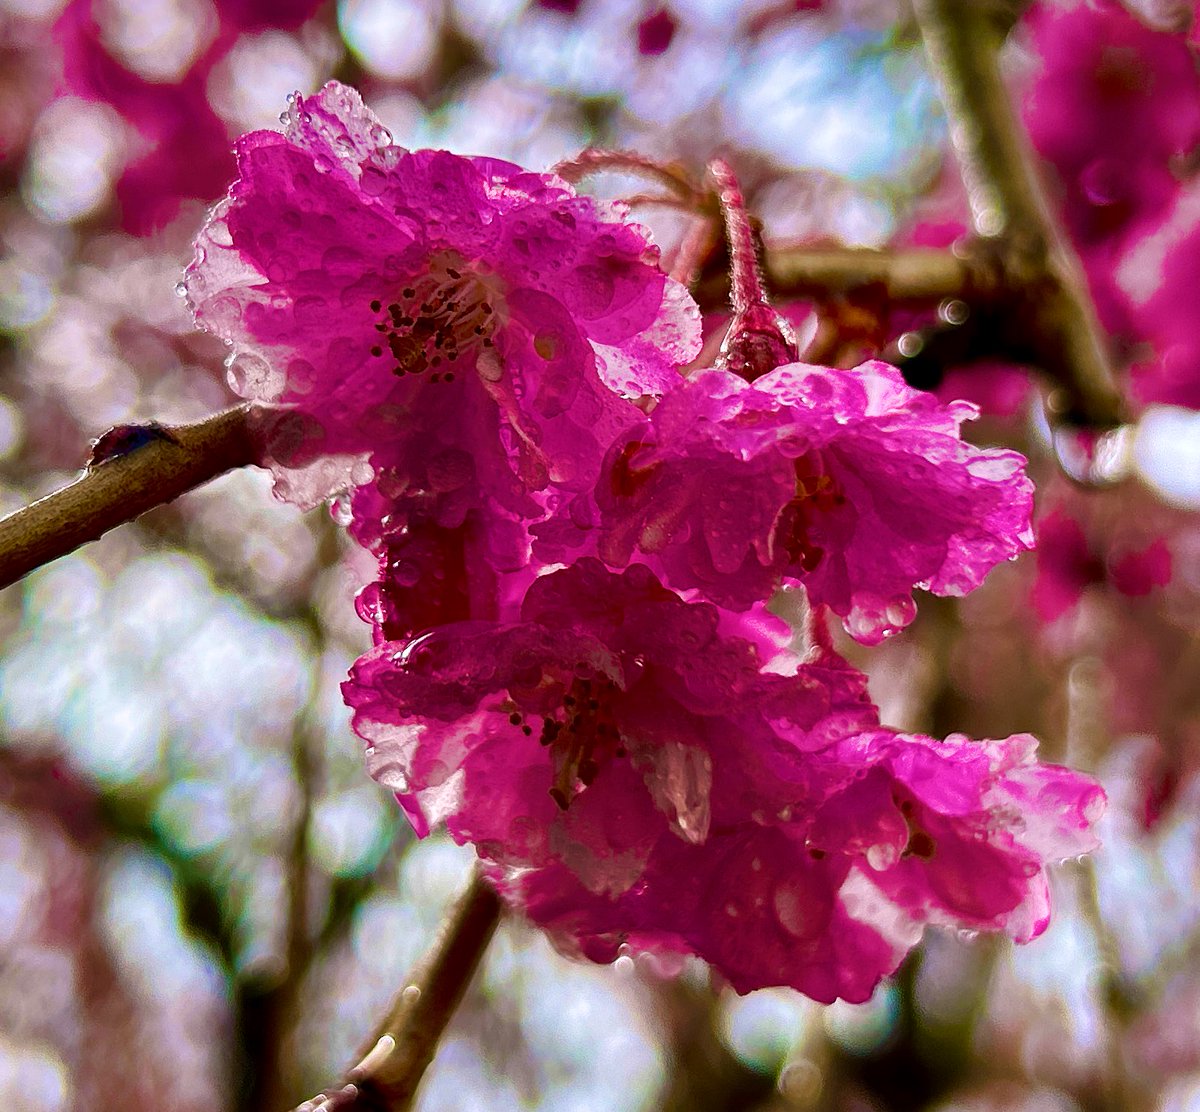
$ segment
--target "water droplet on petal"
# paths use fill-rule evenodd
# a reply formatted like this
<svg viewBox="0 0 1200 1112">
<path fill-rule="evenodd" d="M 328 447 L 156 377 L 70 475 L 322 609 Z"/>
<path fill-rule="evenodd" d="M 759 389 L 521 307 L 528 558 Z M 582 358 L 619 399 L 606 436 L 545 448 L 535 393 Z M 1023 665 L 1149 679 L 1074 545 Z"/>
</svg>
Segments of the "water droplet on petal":
<svg viewBox="0 0 1200 1112">
<path fill-rule="evenodd" d="M 876 871 L 884 871 L 892 867 L 899 858 L 899 851 L 895 845 L 884 843 L 879 843 L 869 847 L 865 855 L 869 866 Z"/>
<path fill-rule="evenodd" d="M 347 495 L 339 495 L 330 502 L 330 515 L 339 526 L 346 527 L 352 522 L 352 501 Z"/>
</svg>

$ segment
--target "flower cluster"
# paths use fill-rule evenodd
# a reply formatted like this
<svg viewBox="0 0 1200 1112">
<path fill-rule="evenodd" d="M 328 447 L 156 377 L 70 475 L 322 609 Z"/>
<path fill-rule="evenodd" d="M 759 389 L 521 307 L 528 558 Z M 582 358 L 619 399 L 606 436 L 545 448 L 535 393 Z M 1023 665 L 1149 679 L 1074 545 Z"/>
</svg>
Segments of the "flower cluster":
<svg viewBox="0 0 1200 1112">
<path fill-rule="evenodd" d="M 1035 762 L 1032 737 L 980 742 L 904 735 L 881 724 L 862 675 L 834 653 L 823 627 L 827 608 L 860 640 L 873 644 L 912 620 L 914 586 L 956 596 L 977 587 L 990 568 L 1028 548 L 1031 487 L 1016 453 L 970 447 L 958 433 L 973 407 L 916 393 L 882 362 L 844 371 L 791 363 L 738 377 L 741 362 L 682 376 L 699 347 L 699 313 L 683 288 L 662 274 L 645 231 L 556 178 L 485 158 L 398 149 L 351 90 L 332 84 L 312 98 L 294 98 L 283 133 L 254 132 L 238 142 L 239 178 L 202 233 L 186 285 L 198 322 L 234 344 L 233 385 L 264 407 L 264 451 L 284 496 L 306 502 L 350 484 L 351 533 L 380 557 L 380 579 L 359 597 L 377 640 L 343 687 L 374 776 L 393 790 L 419 835 L 443 822 L 457 841 L 474 843 L 498 889 L 570 952 L 609 962 L 624 948 L 704 956 L 738 990 L 789 984 L 820 1000 L 863 1000 L 932 923 L 1033 938 L 1048 922 L 1047 862 L 1089 850 L 1104 794 L 1089 778 Z M 765 604 L 787 582 L 808 592 L 807 646 Z"/>
</svg>

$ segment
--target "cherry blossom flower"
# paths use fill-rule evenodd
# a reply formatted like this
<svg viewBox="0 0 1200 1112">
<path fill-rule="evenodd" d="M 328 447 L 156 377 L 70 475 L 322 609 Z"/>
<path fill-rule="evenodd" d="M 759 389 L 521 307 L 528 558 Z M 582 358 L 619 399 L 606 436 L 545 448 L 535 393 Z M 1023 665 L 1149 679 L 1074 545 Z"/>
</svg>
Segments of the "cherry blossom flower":
<svg viewBox="0 0 1200 1112">
<path fill-rule="evenodd" d="M 618 575 L 587 557 L 577 565 L 540 577 L 528 591 L 519 623 L 461 623 L 436 630 L 404 647 L 382 645 L 357 663 L 345 688 L 373 775 L 394 790 L 420 835 L 443 819 L 457 841 L 475 843 L 502 891 L 571 952 L 609 962 L 626 946 L 662 953 L 695 953 L 711 962 L 740 992 L 774 984 L 789 984 L 820 1000 L 863 1000 L 930 924 L 1005 931 L 1024 942 L 1045 928 L 1050 910 L 1044 863 L 1089 849 L 1104 793 L 1087 777 L 1034 762 L 1032 737 L 977 743 L 958 736 L 939 742 L 878 727 L 860 675 L 830 654 L 784 668 L 775 634 L 761 617 L 747 624 L 707 603 L 684 602 L 639 564 Z"/>
<path fill-rule="evenodd" d="M 355 728 L 371 745 L 368 762 L 374 775 L 394 790 L 421 835 L 443 819 L 457 838 L 474 841 L 493 859 L 534 866 L 565 854 L 605 889 L 630 880 L 651 840 L 669 826 L 686 839 L 703 839 L 712 820 L 708 789 L 716 775 L 733 795 L 750 791 L 749 780 L 796 732 L 875 722 L 875 709 L 865 697 L 865 678 L 838 661 L 786 675 L 762 671 L 787 638 L 783 624 L 762 614 L 738 621 L 709 603 L 684 601 L 639 564 L 616 575 L 587 557 L 571 567 L 536 578 L 525 595 L 517 623 L 463 622 L 442 626 L 405 645 L 383 644 L 357 662 L 343 692 L 355 712 Z M 640 852 L 625 860 L 607 840 L 634 839 Z"/>
<path fill-rule="evenodd" d="M 625 950 L 695 954 L 709 961 L 740 992 L 784 983 L 820 1001 L 863 1001 L 920 938 L 927 924 L 967 931 L 1000 930 L 1022 943 L 1040 935 L 1049 923 L 1050 896 L 1045 865 L 1096 848 L 1093 828 L 1104 809 L 1104 792 L 1093 780 L 1068 769 L 1034 762 L 1035 739 L 1026 735 L 979 743 L 957 734 L 943 741 L 880 728 L 843 739 L 823 750 L 795 752 L 796 764 L 810 766 L 806 783 L 823 785 L 824 797 L 795 797 L 773 813 L 761 808 L 714 828 L 703 845 L 663 837 L 657 841 L 636 885 L 617 895 L 589 890 L 560 863 L 528 871 L 492 868 L 500 891 L 547 931 L 561 950 L 597 961 L 611 961 Z M 713 800 L 722 786 L 714 779 Z"/>
<path fill-rule="evenodd" d="M 546 559 L 564 559 L 573 551 L 594 551 L 612 567 L 649 556 L 675 589 L 698 588 L 718 604 L 743 609 L 766 597 L 783 576 L 803 583 L 814 605 L 826 605 L 843 618 L 847 630 L 862 643 L 876 643 L 912 621 L 914 585 L 944 595 L 962 595 L 977 587 L 993 566 L 1031 547 L 1032 486 L 1017 452 L 976 448 L 960 440 L 959 425 L 979 412 L 967 401 L 944 405 L 905 384 L 898 371 L 879 361 L 850 371 L 791 364 L 748 383 L 723 370 L 697 374 L 615 442 L 593 494 L 578 500 L 557 518 L 537 528 L 539 553 Z"/>
<path fill-rule="evenodd" d="M 372 477 L 386 499 L 422 494 L 442 524 L 483 503 L 519 517 L 540 514 L 530 495 L 548 488 L 579 489 L 594 480 L 608 442 L 639 411 L 626 399 L 667 389 L 699 346 L 699 315 L 683 287 L 664 276 L 643 228 L 623 221 L 623 211 L 576 195 L 564 181 L 496 160 L 398 148 L 353 90 L 333 82 L 312 98 L 294 97 L 282 132 L 254 132 L 237 141 L 239 178 L 204 230 L 185 284 L 199 324 L 237 345 L 231 375 L 241 396 L 279 405 L 287 417 L 273 429 L 269 447 L 284 496 L 311 503 L 351 475 L 347 460 L 371 460 L 351 476 L 360 485 Z M 336 475 L 329 457 L 344 461 Z"/>
</svg>

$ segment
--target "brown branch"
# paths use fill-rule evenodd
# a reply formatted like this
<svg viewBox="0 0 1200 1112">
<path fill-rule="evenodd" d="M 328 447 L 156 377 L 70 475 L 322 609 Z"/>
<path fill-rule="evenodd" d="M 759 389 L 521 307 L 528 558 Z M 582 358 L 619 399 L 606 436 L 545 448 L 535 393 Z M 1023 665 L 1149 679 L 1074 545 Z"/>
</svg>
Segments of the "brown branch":
<svg viewBox="0 0 1200 1112">
<path fill-rule="evenodd" d="M 410 1107 L 419 1084 L 499 922 L 501 904 L 491 887 L 476 870 L 465 892 L 441 924 L 437 939 L 395 998 L 387 1014 L 361 1049 L 359 1062 L 347 1072 L 344 1084 L 301 1106 L 296 1112 L 400 1112 Z"/>
<path fill-rule="evenodd" d="M 827 247 L 778 247 L 768 250 L 765 260 L 769 287 L 778 296 L 823 296 L 848 294 L 868 286 L 881 288 L 889 300 L 919 300 L 936 301 L 950 297 L 968 299 L 995 294 L 1000 284 L 989 259 L 967 253 L 961 255 L 948 249 L 916 248 L 889 250 L 831 246 Z"/>
<path fill-rule="evenodd" d="M 1104 338 L 1082 280 L 1079 264 L 1057 229 L 1039 180 L 1033 155 L 1003 83 L 998 56 L 1012 7 L 996 0 L 912 0 L 929 59 L 940 86 L 977 233 L 995 242 L 1007 285 L 1016 300 L 1015 325 L 1027 332 L 1041 366 L 1062 388 L 1051 397 L 1050 408 L 1061 418 L 1101 426 L 1121 424 L 1122 407 L 1109 370 Z"/>
<path fill-rule="evenodd" d="M 826 300 L 868 289 L 881 291 L 889 301 L 936 301 L 953 297 L 976 304 L 983 300 L 994 300 L 1005 292 L 993 250 L 972 250 L 969 244 L 961 254 L 956 250 L 932 248 L 881 249 L 838 246 L 775 246 L 766 247 L 763 257 L 767 289 L 777 299 L 806 298 Z M 694 292 L 697 302 L 705 309 L 722 308 L 728 301 L 729 280 L 724 268 L 701 280 Z"/>
<path fill-rule="evenodd" d="M 135 430 L 149 437 L 136 446 L 93 464 L 74 482 L 0 520 L 0 588 L 6 587 L 38 567 L 71 552 L 82 545 L 229 470 L 258 462 L 258 453 L 249 430 L 250 406 L 239 406 L 191 424 L 171 426 L 148 425 Z"/>
</svg>

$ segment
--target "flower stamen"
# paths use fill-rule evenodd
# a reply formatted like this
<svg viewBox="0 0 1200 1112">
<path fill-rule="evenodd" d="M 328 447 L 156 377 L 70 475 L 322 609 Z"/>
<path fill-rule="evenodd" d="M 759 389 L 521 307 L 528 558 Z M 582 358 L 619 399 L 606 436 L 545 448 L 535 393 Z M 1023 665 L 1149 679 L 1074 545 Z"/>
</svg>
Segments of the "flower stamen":
<svg viewBox="0 0 1200 1112">
<path fill-rule="evenodd" d="M 574 680 L 563 699 L 561 718 L 549 717 L 544 718 L 540 742 L 550 749 L 556 778 L 549 793 L 559 808 L 566 811 L 573 797 L 593 782 L 604 761 L 623 754 L 619 733 L 611 713 L 612 697 L 618 690 L 611 680 L 581 677 Z"/>
<path fill-rule="evenodd" d="M 446 364 L 454 364 L 480 349 L 493 347 L 498 318 L 492 302 L 498 298 L 497 291 L 453 256 L 431 258 L 428 272 L 400 290 L 400 298 L 387 304 L 377 298 L 370 302 L 370 310 L 383 318 L 373 325 L 384 343 L 371 346 L 372 357 L 383 357 L 385 345 L 395 362 L 391 369 L 396 376 L 421 375 L 430 370 L 430 382 L 454 382 L 455 372 Z"/>
</svg>

